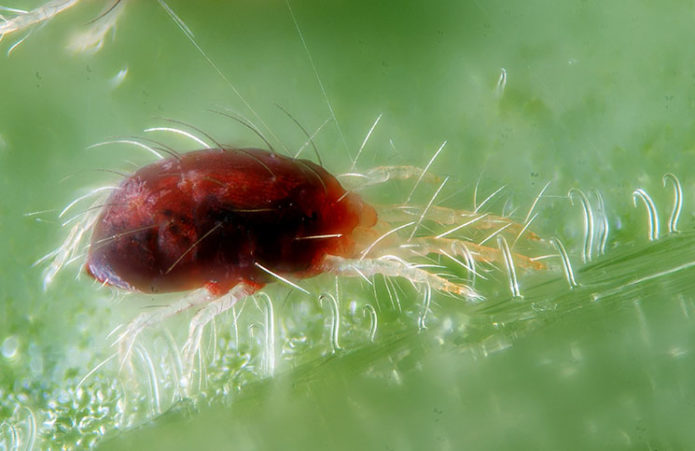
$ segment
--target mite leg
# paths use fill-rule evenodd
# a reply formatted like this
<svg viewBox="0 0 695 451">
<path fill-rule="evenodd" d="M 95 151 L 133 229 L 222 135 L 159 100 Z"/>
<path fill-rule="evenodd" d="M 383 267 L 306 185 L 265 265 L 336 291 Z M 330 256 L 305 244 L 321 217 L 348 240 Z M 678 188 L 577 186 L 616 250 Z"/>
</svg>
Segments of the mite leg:
<svg viewBox="0 0 695 451">
<path fill-rule="evenodd" d="M 50 261 L 50 263 L 43 273 L 43 284 L 44 290 L 50 285 L 56 275 L 67 265 L 74 260 L 79 253 L 79 249 L 98 217 L 98 212 L 94 211 L 87 214 L 75 224 L 71 228 L 68 235 L 62 244 L 55 250 L 38 260 L 35 265 L 39 264 L 45 261 Z"/>
<path fill-rule="evenodd" d="M 482 296 L 469 286 L 452 282 L 444 278 L 426 271 L 397 257 L 388 255 L 377 258 L 349 259 L 333 256 L 325 256 L 321 269 L 338 275 L 367 277 L 379 274 L 394 277 L 402 277 L 415 284 L 424 284 L 435 290 L 447 292 L 463 296 L 471 300 L 482 300 Z"/>
<path fill-rule="evenodd" d="M 14 32 L 18 32 L 45 21 L 49 20 L 62 12 L 78 3 L 80 0 L 52 0 L 30 11 L 15 11 L 16 15 L 9 19 L 5 19 L 0 25 L 0 36 L 8 35 Z"/>
<path fill-rule="evenodd" d="M 444 232 L 442 236 L 454 233 L 460 230 L 471 229 L 483 231 L 492 230 L 499 230 L 517 236 L 523 235 L 533 241 L 543 241 L 538 235 L 526 229 L 529 224 L 521 224 L 513 221 L 509 218 L 489 214 L 438 206 L 431 206 L 425 213 L 424 219 L 430 220 L 442 225 L 457 225 L 453 228 Z M 425 208 L 405 205 L 381 209 L 380 218 L 388 222 L 405 222 L 415 220 L 423 214 Z"/>
<path fill-rule="evenodd" d="M 355 172 L 342 174 L 338 177 L 342 179 L 354 180 L 359 187 L 367 186 L 384 183 L 393 180 L 399 180 L 416 179 L 421 178 L 421 180 L 430 183 L 436 183 L 441 182 L 441 178 L 435 175 L 423 171 L 423 169 L 415 166 L 402 165 L 400 166 L 382 166 L 376 167 L 362 173 Z"/>
<path fill-rule="evenodd" d="M 444 255 L 448 254 L 454 256 L 467 258 L 471 257 L 476 260 L 486 263 L 496 262 L 503 263 L 504 259 L 503 253 L 498 249 L 462 240 L 445 238 L 429 237 L 414 238 L 410 243 L 402 245 L 401 249 L 408 250 L 419 255 L 435 254 Z M 547 268 L 543 263 L 521 254 L 513 253 L 514 262 L 523 268 L 529 269 L 540 270 Z"/>
<path fill-rule="evenodd" d="M 153 311 L 143 312 L 130 322 L 119 335 L 114 344 L 118 344 L 121 362 L 121 366 L 128 361 L 137 337 L 142 331 L 149 327 L 160 323 L 168 318 L 194 307 L 211 302 L 215 298 L 205 289 L 200 289 L 193 292 L 174 303 L 157 309 Z"/>
<path fill-rule="evenodd" d="M 228 293 L 210 302 L 194 315 L 190 323 L 188 337 L 184 346 L 184 357 L 189 369 L 193 368 L 194 355 L 198 352 L 204 327 L 214 318 L 218 315 L 228 310 L 238 301 L 255 293 L 258 289 L 258 285 L 247 284 L 242 282 L 233 287 Z"/>
</svg>

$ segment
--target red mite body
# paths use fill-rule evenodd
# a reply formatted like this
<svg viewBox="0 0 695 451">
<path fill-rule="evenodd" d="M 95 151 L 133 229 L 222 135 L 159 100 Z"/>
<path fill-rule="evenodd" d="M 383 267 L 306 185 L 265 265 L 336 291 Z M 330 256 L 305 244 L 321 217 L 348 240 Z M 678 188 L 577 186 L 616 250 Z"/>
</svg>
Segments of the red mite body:
<svg viewBox="0 0 695 451">
<path fill-rule="evenodd" d="M 241 281 L 259 287 L 273 280 L 271 273 L 296 277 L 309 277 L 321 271 L 320 264 L 326 254 L 349 258 L 355 254 L 354 230 L 358 227 L 372 227 L 376 222 L 376 212 L 356 195 L 345 190 L 334 177 L 321 167 L 309 161 L 295 159 L 258 149 L 206 149 L 168 158 L 143 167 L 121 183 L 108 199 L 95 225 L 86 266 L 87 272 L 97 280 L 116 287 L 152 293 L 179 291 L 205 287 L 214 295 L 224 294 Z"/>
</svg>

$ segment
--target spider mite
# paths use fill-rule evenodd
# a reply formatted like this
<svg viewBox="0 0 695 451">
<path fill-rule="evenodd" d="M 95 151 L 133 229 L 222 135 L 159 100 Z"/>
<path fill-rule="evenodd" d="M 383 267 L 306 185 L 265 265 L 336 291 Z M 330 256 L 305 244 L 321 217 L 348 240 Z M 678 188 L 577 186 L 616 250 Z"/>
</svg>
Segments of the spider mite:
<svg viewBox="0 0 695 451">
<path fill-rule="evenodd" d="M 309 161 L 290 158 L 260 149 L 211 149 L 190 152 L 145 166 L 123 181 L 107 200 L 95 224 L 85 268 L 88 274 L 106 284 L 127 290 L 154 293 L 182 291 L 204 287 L 213 296 L 223 296 L 235 287 L 243 284 L 247 293 L 255 291 L 274 279 L 274 274 L 299 278 L 312 276 L 331 268 L 326 256 L 355 257 L 357 230 L 373 227 L 377 221 L 376 211 L 357 195 L 344 190 L 336 179 L 321 167 Z"/>
<path fill-rule="evenodd" d="M 191 307 L 201 307 L 191 322 L 185 349 L 188 359 L 197 351 L 203 328 L 213 317 L 277 279 L 306 292 L 292 281 L 323 273 L 368 278 L 377 274 L 403 278 L 418 285 L 470 299 L 481 298 L 468 284 L 455 282 L 408 262 L 413 257 L 437 254 L 455 260 L 475 274 L 475 262 L 504 262 L 513 268 L 511 253 L 505 243 L 505 251 L 451 236 L 464 227 L 500 236 L 505 233 L 523 234 L 528 226 L 484 213 L 461 211 L 429 205 L 422 210 L 411 206 L 377 210 L 353 192 L 346 190 L 334 176 L 317 164 L 259 149 L 224 148 L 220 146 L 181 154 L 171 151 L 170 156 L 140 168 L 116 186 L 98 189 L 112 192 L 97 210 L 89 210 L 80 223 L 74 225 L 65 244 L 48 256 L 55 257 L 44 279 L 48 284 L 59 269 L 73 258 L 82 239 L 92 232 L 85 265 L 86 273 L 103 284 L 124 290 L 148 293 L 189 292 L 185 297 L 159 310 L 142 313 L 123 329 L 117 341 L 123 346 L 127 357 L 139 333 L 144 329 Z M 350 176 L 359 176 L 365 186 L 395 178 L 423 180 L 424 171 L 411 166 L 389 166 Z M 437 236 L 420 236 L 414 233 L 424 218 L 456 226 Z M 523 255 L 513 254 L 517 266 L 540 269 L 543 265 Z M 70 204 L 63 213 L 81 199 Z"/>
</svg>

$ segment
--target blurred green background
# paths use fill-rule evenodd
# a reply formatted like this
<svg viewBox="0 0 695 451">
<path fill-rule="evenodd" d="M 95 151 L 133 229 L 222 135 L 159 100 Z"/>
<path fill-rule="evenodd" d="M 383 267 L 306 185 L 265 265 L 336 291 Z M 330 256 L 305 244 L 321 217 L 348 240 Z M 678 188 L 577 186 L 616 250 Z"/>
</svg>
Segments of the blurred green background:
<svg viewBox="0 0 695 451">
<path fill-rule="evenodd" d="M 37 29 L 8 56 L 3 55 L 24 33 L 4 37 L 0 59 L 0 314 L 0 434 L 5 446 L 179 449 L 201 448 L 282 449 L 639 448 L 682 449 L 693 445 L 693 306 L 692 236 L 695 90 L 694 6 L 689 2 L 499 1 L 292 1 L 293 16 L 284 0 L 192 2 L 171 0 L 167 3 L 193 32 L 198 50 L 157 1 L 124 1 L 124 13 L 98 53 L 77 55 L 66 48 L 73 34 L 85 31 L 108 3 L 84 2 Z M 228 108 L 256 122 L 279 150 L 292 152 L 304 143 L 304 134 L 275 104 L 281 105 L 311 132 L 333 117 L 316 138 L 325 166 L 334 173 L 348 172 L 363 138 L 378 115 L 384 115 L 357 163 L 357 171 L 391 163 L 423 167 L 444 140 L 447 144 L 431 171 L 451 178 L 439 200 L 456 208 L 471 208 L 476 183 L 482 197 L 506 185 L 492 212 L 512 211 L 520 221 L 545 182 L 553 182 L 538 205 L 533 230 L 544 237 L 558 236 L 567 246 L 581 286 L 570 291 L 560 269 L 522 276 L 522 299 L 509 299 L 504 274 L 490 280 L 485 304 L 476 305 L 435 295 L 423 331 L 418 326 L 424 308 L 422 294 L 402 282 L 399 308 L 382 285 L 374 292 L 353 281 L 341 281 L 341 351 L 331 354 L 329 307 L 271 286 L 277 334 L 274 376 L 268 377 L 263 299 L 243 305 L 236 329 L 230 314 L 218 320 L 213 346 L 195 376 L 195 389 L 185 397 L 176 382 L 175 347 L 161 330 L 146 334 L 132 375 L 111 361 L 77 388 L 86 373 L 113 353 L 106 333 L 162 299 L 116 295 L 77 275 L 79 263 L 72 265 L 44 292 L 40 268 L 31 263 L 59 245 L 65 234 L 57 217 L 59 209 L 91 188 L 119 180 L 106 170 L 129 170 L 150 160 L 144 152 L 123 146 L 86 147 L 115 137 L 148 136 L 190 150 L 190 142 L 142 130 L 167 124 L 166 117 L 192 123 L 226 144 L 261 147 L 259 138 L 239 124 L 210 111 Z M 565 196 L 572 187 L 603 194 L 610 227 L 606 255 L 582 265 L 583 215 Z M 632 191 L 641 187 L 654 197 L 663 229 L 672 205 L 672 188 L 661 184 L 664 172 L 678 175 L 685 195 L 679 234 L 648 242 L 646 210 L 632 206 Z M 365 197 L 383 202 L 401 200 L 411 184 L 384 185 L 364 192 Z M 166 323 L 175 343 L 184 340 L 188 317 Z M 371 342 L 365 304 L 375 305 L 378 321 L 376 338 Z M 305 284 L 317 294 L 333 288 L 333 278 L 320 277 Z M 424 186 L 415 201 L 426 202 L 437 186 Z M 29 1 L 5 6 L 29 9 L 41 3 Z"/>
</svg>

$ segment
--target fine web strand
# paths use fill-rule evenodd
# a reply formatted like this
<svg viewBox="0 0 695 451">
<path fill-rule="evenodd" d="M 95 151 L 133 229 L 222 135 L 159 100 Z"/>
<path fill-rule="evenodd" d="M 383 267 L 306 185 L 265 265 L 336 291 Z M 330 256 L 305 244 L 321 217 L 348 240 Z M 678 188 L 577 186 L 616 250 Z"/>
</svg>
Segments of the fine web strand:
<svg viewBox="0 0 695 451">
<path fill-rule="evenodd" d="M 225 83 L 231 88 L 234 93 L 241 101 L 244 105 L 271 135 L 275 141 L 279 141 L 271 129 L 262 118 L 250 104 L 237 88 L 233 82 L 227 77 L 217 65 L 203 49 L 197 41 L 194 34 L 185 23 L 164 0 L 157 0 L 160 5 L 195 48 L 205 60 Z"/>
</svg>

